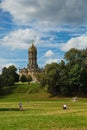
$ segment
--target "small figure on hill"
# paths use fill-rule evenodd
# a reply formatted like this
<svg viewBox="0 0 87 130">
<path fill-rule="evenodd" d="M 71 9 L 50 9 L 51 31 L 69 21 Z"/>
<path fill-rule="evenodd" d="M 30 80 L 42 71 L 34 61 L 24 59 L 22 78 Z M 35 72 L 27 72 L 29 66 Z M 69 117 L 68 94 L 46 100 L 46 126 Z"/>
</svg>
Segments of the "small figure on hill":
<svg viewBox="0 0 87 130">
<path fill-rule="evenodd" d="M 64 111 L 66 108 L 67 110 L 67 105 L 65 103 L 63 106 Z"/>
<path fill-rule="evenodd" d="M 22 110 L 22 102 L 19 102 L 19 109 Z"/>
<path fill-rule="evenodd" d="M 79 100 L 78 99 L 77 97 L 73 97 L 72 100 L 73 101 L 75 102 Z"/>
</svg>

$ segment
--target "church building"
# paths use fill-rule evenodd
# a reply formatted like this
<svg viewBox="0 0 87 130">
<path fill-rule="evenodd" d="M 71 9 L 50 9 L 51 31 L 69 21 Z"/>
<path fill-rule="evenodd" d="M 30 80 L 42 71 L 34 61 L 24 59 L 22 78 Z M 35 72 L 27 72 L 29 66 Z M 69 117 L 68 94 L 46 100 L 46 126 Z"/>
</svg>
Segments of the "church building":
<svg viewBox="0 0 87 130">
<path fill-rule="evenodd" d="M 36 80 L 35 74 L 41 70 L 38 68 L 37 59 L 37 49 L 34 45 L 33 42 L 31 46 L 28 50 L 28 63 L 27 68 L 19 69 L 19 74 L 21 79 L 22 74 L 23 76 L 24 74 L 27 78 L 29 74 L 30 76 L 31 74 L 33 81 L 37 81 Z"/>
</svg>

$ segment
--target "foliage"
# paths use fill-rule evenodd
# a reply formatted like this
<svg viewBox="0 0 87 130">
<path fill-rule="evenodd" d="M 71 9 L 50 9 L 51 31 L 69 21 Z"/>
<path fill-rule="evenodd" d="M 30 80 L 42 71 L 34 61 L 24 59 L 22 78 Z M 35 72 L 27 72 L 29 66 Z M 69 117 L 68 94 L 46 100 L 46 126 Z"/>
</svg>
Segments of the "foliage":
<svg viewBox="0 0 87 130">
<path fill-rule="evenodd" d="M 67 66 L 68 76 L 68 80 L 69 94 L 72 95 L 80 95 L 80 96 L 82 95 L 87 96 L 87 89 L 86 84 L 87 84 L 86 80 L 87 74 L 87 49 L 83 50 L 74 49 L 74 48 L 70 50 L 71 51 L 66 52 L 65 57 L 68 62 L 66 65 Z"/>
<path fill-rule="evenodd" d="M 25 75 L 22 75 L 20 79 L 21 82 L 27 82 L 27 79 Z"/>
<path fill-rule="evenodd" d="M 0 75 L 0 90 L 1 92 L 3 85 L 4 87 L 3 79 L 2 75 Z"/>
<path fill-rule="evenodd" d="M 7 86 L 12 86 L 15 82 L 19 81 L 19 76 L 16 72 L 17 70 L 14 65 L 10 66 L 8 68 L 4 67 L 2 70 L 2 76 L 4 79 L 4 85 Z"/>
<path fill-rule="evenodd" d="M 65 63 L 62 59 L 61 62 L 59 64 L 55 63 L 47 64 L 44 69 L 44 73 L 42 73 L 40 74 L 38 79 L 42 86 L 48 85 L 48 92 L 52 94 L 52 95 L 61 96 L 87 96 L 87 79 L 86 81 L 87 77 L 87 49 L 83 50 L 80 50 L 73 48 L 71 49 L 67 52 L 66 52 L 64 57 L 65 59 Z"/>
<path fill-rule="evenodd" d="M 4 89 L 3 88 L 4 86 L 8 88 L 8 89 L 12 86 L 13 86 L 15 82 L 19 81 L 19 76 L 16 71 L 17 71 L 17 70 L 14 65 L 10 66 L 8 68 L 4 67 L 2 70 L 2 74 L 0 76 L 0 85 L 1 87 L 0 88 Z"/>
<path fill-rule="evenodd" d="M 32 76 L 30 75 L 28 75 L 27 80 L 29 83 L 32 81 Z"/>
<path fill-rule="evenodd" d="M 61 96 L 65 97 L 72 96 L 87 96 L 87 49 L 81 50 L 73 48 L 66 52 L 64 58 L 66 58 L 59 63 L 55 63 L 47 64 L 44 68 L 40 73 L 37 73 L 37 79 L 39 82 L 41 87 L 44 88 L 47 86 L 47 92 L 51 94 L 53 96 Z M 2 70 L 2 74 L 0 76 L 0 90 L 2 90 L 3 86 L 8 86 L 10 89 L 10 86 L 14 85 L 15 82 L 19 81 L 19 75 L 16 73 L 17 69 L 13 66 L 9 66 L 8 68 L 4 67 Z M 28 82 L 32 81 L 32 77 L 30 75 L 26 78 L 25 74 L 24 76 L 23 74 L 20 80 L 22 81 L 20 82 L 24 82 L 28 81 Z"/>
<path fill-rule="evenodd" d="M 46 74 L 43 72 L 45 71 L 41 72 L 38 74 L 37 75 L 37 80 L 39 81 L 42 88 L 46 85 Z"/>
</svg>

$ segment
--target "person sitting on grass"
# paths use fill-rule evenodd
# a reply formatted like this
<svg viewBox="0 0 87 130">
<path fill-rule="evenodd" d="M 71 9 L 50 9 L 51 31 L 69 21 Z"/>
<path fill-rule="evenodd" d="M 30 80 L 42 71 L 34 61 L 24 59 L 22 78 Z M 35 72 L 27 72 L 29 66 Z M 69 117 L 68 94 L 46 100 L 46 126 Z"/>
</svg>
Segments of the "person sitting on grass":
<svg viewBox="0 0 87 130">
<path fill-rule="evenodd" d="M 65 103 L 63 106 L 64 111 L 66 108 L 67 110 L 67 105 Z"/>
<path fill-rule="evenodd" d="M 19 102 L 19 109 L 22 110 L 22 102 Z"/>
</svg>

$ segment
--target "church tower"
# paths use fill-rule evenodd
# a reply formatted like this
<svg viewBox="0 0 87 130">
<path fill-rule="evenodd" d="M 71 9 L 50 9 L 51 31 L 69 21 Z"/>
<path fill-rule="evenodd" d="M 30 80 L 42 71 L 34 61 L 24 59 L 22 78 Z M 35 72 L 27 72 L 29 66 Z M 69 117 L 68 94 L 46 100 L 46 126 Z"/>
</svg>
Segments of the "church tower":
<svg viewBox="0 0 87 130">
<path fill-rule="evenodd" d="M 28 50 L 28 70 L 35 71 L 38 69 L 37 58 L 37 50 L 33 43 L 32 44 L 31 46 Z"/>
<path fill-rule="evenodd" d="M 40 68 L 38 67 L 37 60 L 37 49 L 32 42 L 32 46 L 31 44 L 30 48 L 28 48 L 28 63 L 27 68 L 19 69 L 20 78 L 23 76 L 21 75 L 25 75 L 27 78 L 30 74 L 32 77 L 32 81 L 37 81 L 36 74 L 41 72 Z"/>
</svg>

